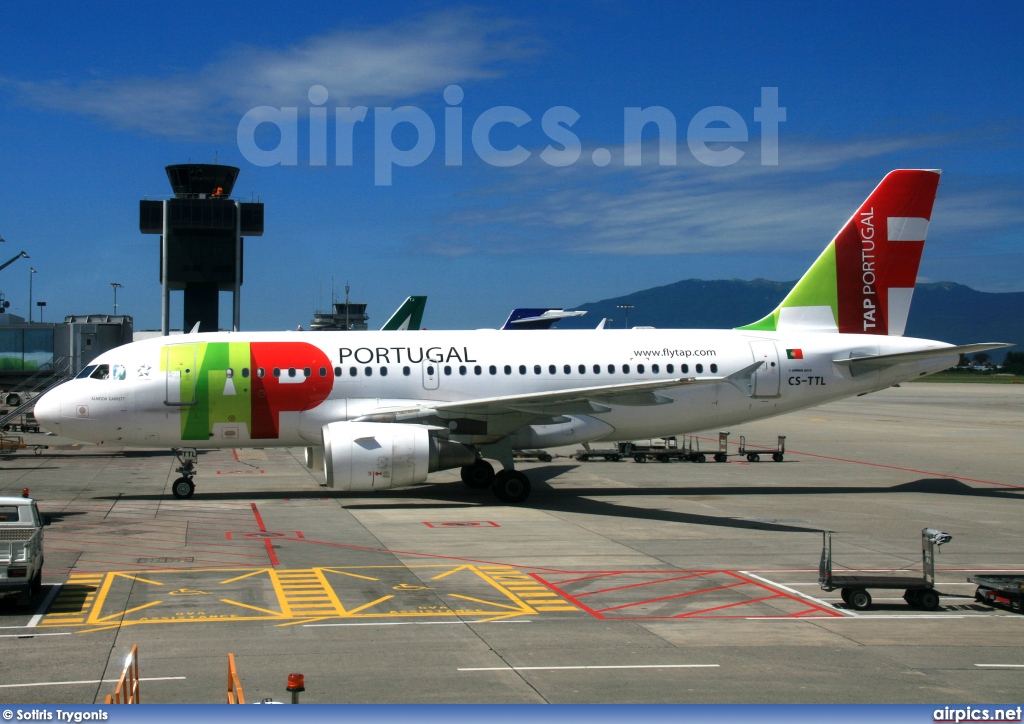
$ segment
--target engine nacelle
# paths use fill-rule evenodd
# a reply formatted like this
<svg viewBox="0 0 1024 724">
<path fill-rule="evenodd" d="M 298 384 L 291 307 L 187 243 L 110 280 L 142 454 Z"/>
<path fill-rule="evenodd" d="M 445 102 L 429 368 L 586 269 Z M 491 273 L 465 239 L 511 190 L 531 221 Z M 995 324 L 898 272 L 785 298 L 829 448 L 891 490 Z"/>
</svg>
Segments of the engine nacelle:
<svg viewBox="0 0 1024 724">
<path fill-rule="evenodd" d="M 424 425 L 359 422 L 335 422 L 323 426 L 324 466 L 327 486 L 347 490 L 362 491 L 379 490 L 414 485 L 425 481 L 429 473 L 473 464 L 476 460 L 476 451 L 464 445 L 441 439 L 431 434 L 432 428 Z"/>
</svg>

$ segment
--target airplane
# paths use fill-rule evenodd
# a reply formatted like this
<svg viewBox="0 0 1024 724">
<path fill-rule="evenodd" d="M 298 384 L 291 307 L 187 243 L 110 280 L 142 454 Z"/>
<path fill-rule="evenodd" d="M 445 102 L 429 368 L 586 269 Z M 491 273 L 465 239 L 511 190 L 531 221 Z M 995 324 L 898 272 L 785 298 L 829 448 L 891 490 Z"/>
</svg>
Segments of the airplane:
<svg viewBox="0 0 1024 724">
<path fill-rule="evenodd" d="M 587 311 L 567 311 L 560 308 L 556 309 L 538 308 L 516 308 L 511 313 L 501 329 L 506 330 L 541 329 L 550 329 L 555 322 L 566 318 L 584 316 Z"/>
<path fill-rule="evenodd" d="M 381 328 L 381 331 L 395 331 L 418 330 L 421 325 L 427 298 L 426 296 L 409 296 Z"/>
<path fill-rule="evenodd" d="M 372 491 L 422 484 L 431 472 L 459 468 L 463 483 L 473 488 L 490 487 L 499 501 L 521 504 L 530 496 L 530 479 L 514 467 L 513 450 L 670 436 L 753 421 L 875 391 L 956 365 L 961 355 L 1008 346 L 999 342 L 962 345 L 902 337 L 940 175 L 934 170 L 896 170 L 887 174 L 775 310 L 753 323 L 731 330 L 631 329 L 522 331 L 510 336 L 497 330 L 411 331 L 398 337 L 381 332 L 218 332 L 138 341 L 101 354 L 75 378 L 42 395 L 34 413 L 45 430 L 79 440 L 130 447 L 170 447 L 181 463 L 170 490 L 177 499 L 193 496 L 198 449 L 303 446 L 310 469 L 322 465 L 327 486 L 349 491 Z"/>
</svg>

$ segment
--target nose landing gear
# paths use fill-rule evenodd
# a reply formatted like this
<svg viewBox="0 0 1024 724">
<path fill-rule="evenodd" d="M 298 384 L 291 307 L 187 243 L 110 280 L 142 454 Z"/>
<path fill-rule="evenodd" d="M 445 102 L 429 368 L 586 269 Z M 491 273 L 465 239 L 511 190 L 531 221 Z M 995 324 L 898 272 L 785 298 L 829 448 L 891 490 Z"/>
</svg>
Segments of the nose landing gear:
<svg viewBox="0 0 1024 724">
<path fill-rule="evenodd" d="M 174 469 L 183 475 L 174 481 L 171 488 L 172 493 L 176 499 L 187 499 L 192 497 L 195 489 L 195 485 L 192 480 L 196 473 L 197 451 L 193 448 L 185 448 L 181 449 L 171 449 L 179 463 L 179 467 Z"/>
</svg>

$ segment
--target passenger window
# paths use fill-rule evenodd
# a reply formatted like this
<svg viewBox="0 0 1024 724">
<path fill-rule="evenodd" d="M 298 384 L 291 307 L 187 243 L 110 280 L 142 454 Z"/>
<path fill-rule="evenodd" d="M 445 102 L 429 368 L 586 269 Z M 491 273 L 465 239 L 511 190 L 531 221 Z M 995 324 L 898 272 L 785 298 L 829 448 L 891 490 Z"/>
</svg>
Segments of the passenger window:
<svg viewBox="0 0 1024 724">
<path fill-rule="evenodd" d="M 381 366 L 379 370 L 380 375 L 383 377 L 383 376 L 387 376 L 388 371 L 386 367 L 382 366 Z"/>
<path fill-rule="evenodd" d="M 660 372 L 660 368 L 658 364 L 653 364 L 652 367 L 652 373 L 657 374 Z"/>
<path fill-rule="evenodd" d="M 250 369 L 246 367 L 241 369 L 241 376 L 244 378 L 248 378 L 250 374 Z"/>
<path fill-rule="evenodd" d="M 307 378 L 311 376 L 311 368 L 307 367 L 303 369 L 303 376 Z"/>
<path fill-rule="evenodd" d="M 586 372 L 586 366 L 582 364 L 581 363 L 578 367 L 579 374 L 584 375 Z"/>
<path fill-rule="evenodd" d="M 275 378 L 279 378 L 281 374 L 281 370 L 282 369 L 274 367 L 276 368 L 273 368 L 272 373 Z"/>
<path fill-rule="evenodd" d="M 527 368 L 524 364 L 519 366 L 519 371 L 521 375 L 523 375 L 527 374 Z"/>
<path fill-rule="evenodd" d="M 534 372 L 536 375 L 540 375 L 542 373 L 542 369 L 540 365 L 535 365 L 534 368 Z"/>
<path fill-rule="evenodd" d="M 717 364 L 712 363 L 710 366 L 710 370 L 713 374 L 718 372 L 718 368 Z"/>
<path fill-rule="evenodd" d="M 482 370 L 481 366 L 477 365 L 474 368 L 474 372 L 477 376 L 482 374 Z M 492 370 L 494 369 L 492 365 Z M 491 373 L 493 374 L 493 370 Z"/>
<path fill-rule="evenodd" d="M 596 364 L 593 365 L 593 370 L 594 374 L 600 374 L 600 369 L 601 371 L 600 365 Z"/>
<path fill-rule="evenodd" d="M 667 373 L 671 374 L 674 373 L 674 365 L 670 363 L 670 364 L 666 365 L 666 369 Z"/>
<path fill-rule="evenodd" d="M 94 379 L 105 380 L 109 378 L 109 366 L 105 364 L 101 364 L 96 367 L 94 372 L 89 376 Z"/>
<path fill-rule="evenodd" d="M 609 374 L 614 374 L 615 372 L 615 365 L 611 364 L 609 364 L 607 368 Z"/>
<path fill-rule="evenodd" d="M 548 373 L 553 375 L 556 374 L 556 366 L 554 365 L 549 365 L 548 371 L 550 372 Z"/>
<path fill-rule="evenodd" d="M 505 365 L 503 369 L 505 374 L 507 375 L 511 375 L 512 373 L 512 367 L 509 365 Z"/>
<path fill-rule="evenodd" d="M 680 369 L 683 374 L 685 374 L 689 373 L 689 371 L 688 364 L 682 364 Z"/>
<path fill-rule="evenodd" d="M 490 364 L 489 368 L 489 372 L 492 376 L 497 374 L 497 370 L 496 366 Z"/>
<path fill-rule="evenodd" d="M 334 376 L 339 378 L 342 374 L 342 368 L 339 366 L 334 368 Z"/>
<path fill-rule="evenodd" d="M 287 370 L 287 374 L 289 378 L 294 378 L 296 375 L 296 368 L 290 368 Z"/>
<path fill-rule="evenodd" d="M 410 376 L 411 372 L 411 371 L 410 367 L 404 365 L 403 370 L 403 375 L 406 376 Z"/>
<path fill-rule="evenodd" d="M 358 374 L 358 369 L 354 367 L 350 367 L 349 371 L 350 377 L 356 377 Z"/>
<path fill-rule="evenodd" d="M 630 370 L 630 366 L 628 364 L 624 364 L 623 366 L 622 364 L 622 370 L 623 374 L 629 374 Z"/>
<path fill-rule="evenodd" d="M 126 377 L 126 367 L 123 365 L 114 365 L 113 368 L 112 379 L 117 380 L 124 380 Z"/>
<path fill-rule="evenodd" d="M 444 373 L 446 376 L 450 376 L 452 374 L 452 370 L 451 366 L 446 365 L 444 368 Z"/>
<path fill-rule="evenodd" d="M 364 370 L 365 376 L 369 377 L 372 376 L 373 372 L 372 368 L 367 366 Z"/>
<path fill-rule="evenodd" d="M 428 375 L 433 376 L 435 373 L 435 369 L 433 365 L 429 365 L 426 369 Z"/>
<path fill-rule="evenodd" d="M 225 376 L 229 379 L 233 378 L 234 374 L 234 372 L 233 368 L 228 367 L 225 371 Z"/>
<path fill-rule="evenodd" d="M 703 373 L 703 365 L 701 364 L 696 364 L 696 372 L 699 373 Z"/>
<path fill-rule="evenodd" d="M 265 369 L 261 367 L 260 367 L 258 368 L 257 369 L 257 378 L 261 378 L 265 377 Z"/>
<path fill-rule="evenodd" d="M 464 365 L 460 365 L 459 368 L 459 373 L 460 375 L 464 375 L 467 373 L 467 369 Z"/>
<path fill-rule="evenodd" d="M 319 370 L 319 376 L 323 378 L 327 376 L 327 371 L 325 367 L 320 367 Z"/>
<path fill-rule="evenodd" d="M 637 370 L 638 374 L 642 374 L 645 372 L 645 368 L 643 364 L 638 364 L 637 366 Z"/>
<path fill-rule="evenodd" d="M 80 379 L 89 378 L 94 370 L 96 369 L 96 365 L 89 365 L 82 370 L 76 377 L 76 379 Z"/>
<path fill-rule="evenodd" d="M 564 374 L 571 374 L 571 366 L 567 364 L 563 367 Z"/>
</svg>

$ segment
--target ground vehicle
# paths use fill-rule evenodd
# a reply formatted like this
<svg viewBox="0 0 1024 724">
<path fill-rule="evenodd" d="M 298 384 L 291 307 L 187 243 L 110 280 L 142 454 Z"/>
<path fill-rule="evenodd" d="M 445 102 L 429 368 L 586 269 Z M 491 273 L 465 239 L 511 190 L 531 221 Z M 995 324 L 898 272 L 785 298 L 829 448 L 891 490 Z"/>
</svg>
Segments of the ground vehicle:
<svg viewBox="0 0 1024 724">
<path fill-rule="evenodd" d="M 819 568 L 819 584 L 823 590 L 830 591 L 840 588 L 843 601 L 856 610 L 865 610 L 871 606 L 871 597 L 866 588 L 905 589 L 903 597 L 909 606 L 929 610 L 935 610 L 939 604 L 939 595 L 934 589 L 934 549 L 952 540 L 952 536 L 932 528 L 924 528 L 922 532 L 922 567 L 923 577 L 886 575 L 832 575 L 831 532 L 823 531 L 823 545 Z"/>
<path fill-rule="evenodd" d="M 987 574 L 968 577 L 967 581 L 978 584 L 975 596 L 975 600 L 982 603 L 1005 606 L 1014 611 L 1024 612 L 1024 576 L 1018 575 L 998 575 Z"/>
<path fill-rule="evenodd" d="M 26 497 L 0 497 L 0 600 L 14 598 L 18 606 L 27 606 L 41 588 L 43 557 L 43 520 L 33 499 Z"/>
</svg>

